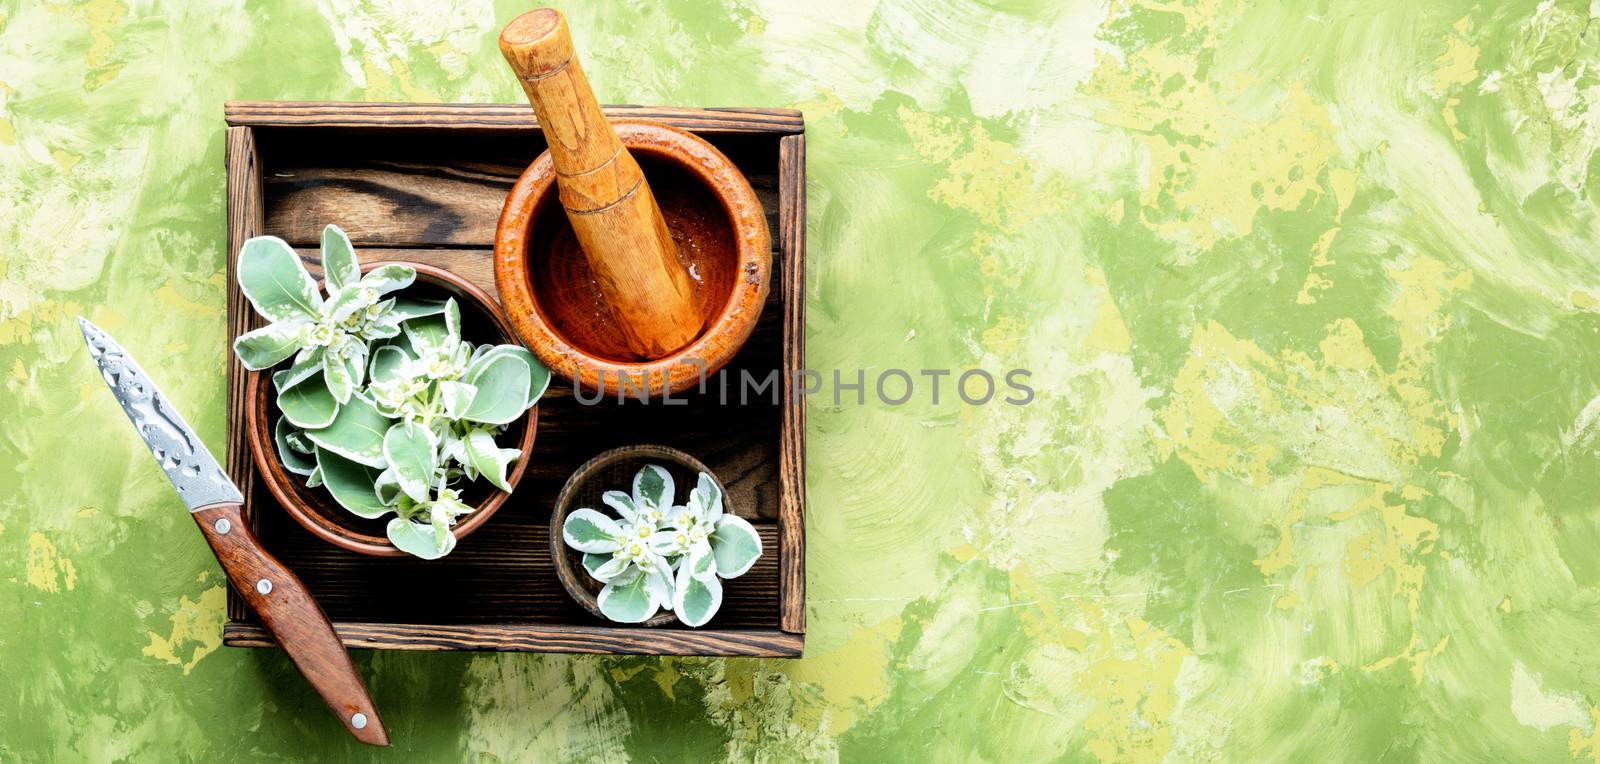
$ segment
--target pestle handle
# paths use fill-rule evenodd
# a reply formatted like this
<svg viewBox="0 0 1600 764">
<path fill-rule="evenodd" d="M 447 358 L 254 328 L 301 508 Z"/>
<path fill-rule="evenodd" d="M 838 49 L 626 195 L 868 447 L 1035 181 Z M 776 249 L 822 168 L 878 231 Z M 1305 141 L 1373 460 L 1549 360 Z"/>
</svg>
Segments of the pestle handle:
<svg viewBox="0 0 1600 764">
<path fill-rule="evenodd" d="M 556 174 L 559 195 L 577 239 L 630 347 L 644 360 L 662 359 L 689 344 L 704 325 L 695 306 L 693 287 L 654 196 L 636 161 L 621 143 L 600 108 L 578 61 L 564 15 L 554 9 L 544 8 L 521 14 L 503 29 L 498 43 L 533 107 L 546 138 Z"/>
</svg>

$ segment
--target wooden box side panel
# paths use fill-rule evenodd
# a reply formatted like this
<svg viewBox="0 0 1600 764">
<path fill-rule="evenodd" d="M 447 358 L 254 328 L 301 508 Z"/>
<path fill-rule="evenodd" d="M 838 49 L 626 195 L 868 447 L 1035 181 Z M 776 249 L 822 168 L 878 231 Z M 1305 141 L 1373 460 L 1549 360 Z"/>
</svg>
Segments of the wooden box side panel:
<svg viewBox="0 0 1600 764">
<path fill-rule="evenodd" d="M 235 255 L 246 240 L 261 233 L 264 219 L 263 181 L 260 160 L 252 129 L 248 127 L 228 127 L 225 140 L 225 167 L 227 182 L 227 242 L 226 263 L 227 295 L 226 316 L 229 348 L 226 372 L 228 423 L 225 453 L 225 468 L 244 498 L 244 510 L 248 521 L 255 477 L 244 428 L 235 425 L 244 397 L 246 371 L 231 350 L 233 338 L 250 330 L 252 310 L 242 292 L 235 287 L 237 259 Z M 228 590 L 228 614 L 231 621 L 239 621 L 251 615 L 239 594 L 230 586 Z"/>
<path fill-rule="evenodd" d="M 805 629 L 805 545 L 804 522 L 805 492 L 805 413 L 803 397 L 794 389 L 804 362 L 805 306 L 804 262 L 805 254 L 805 140 L 803 135 L 791 135 L 780 140 L 779 237 L 782 255 L 784 404 L 780 446 L 780 481 L 782 485 L 780 510 L 780 625 L 784 631 L 804 634 Z"/>
</svg>

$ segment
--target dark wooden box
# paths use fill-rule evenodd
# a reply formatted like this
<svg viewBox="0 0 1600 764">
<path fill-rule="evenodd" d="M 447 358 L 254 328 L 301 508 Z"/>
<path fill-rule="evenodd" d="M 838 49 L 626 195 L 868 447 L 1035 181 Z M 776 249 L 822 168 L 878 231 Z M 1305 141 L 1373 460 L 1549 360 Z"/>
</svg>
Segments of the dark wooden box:
<svg viewBox="0 0 1600 764">
<path fill-rule="evenodd" d="M 757 380 L 778 369 L 783 381 L 778 403 L 768 394 L 720 406 L 716 386 L 688 394 L 685 406 L 630 403 L 580 406 L 560 379 L 543 400 L 529 471 L 510 500 L 488 523 L 439 562 L 369 557 L 342 550 L 313 537 L 291 519 L 259 481 L 242 428 L 245 372 L 229 353 L 227 469 L 246 495 L 246 514 L 265 546 L 305 582 L 348 647 L 423 650 L 517 650 L 553 652 L 795 657 L 804 642 L 804 417 L 792 386 L 802 362 L 805 174 L 803 120 L 798 111 L 763 109 L 691 109 L 608 106 L 608 117 L 656 120 L 693 131 L 716 145 L 745 172 L 765 206 L 774 244 L 771 295 L 752 337 L 729 366 L 731 390 L 745 369 Z M 233 259 L 245 238 L 266 233 L 284 238 L 319 274 L 318 243 L 322 225 L 336 223 L 348 232 L 363 260 L 404 259 L 437 265 L 462 274 L 495 295 L 491 243 L 506 191 L 546 144 L 530 109 L 524 105 L 442 105 L 270 102 L 227 103 L 228 310 L 229 340 L 260 323 L 234 284 Z M 582 462 L 613 446 L 654 442 L 682 449 L 707 463 L 727 485 L 733 508 L 758 527 L 766 552 L 749 574 L 729 582 L 719 614 L 702 629 L 621 627 L 594 618 L 569 598 L 552 568 L 546 524 L 562 483 Z M 273 641 L 232 590 L 223 642 L 232 646 L 268 647 Z"/>
</svg>

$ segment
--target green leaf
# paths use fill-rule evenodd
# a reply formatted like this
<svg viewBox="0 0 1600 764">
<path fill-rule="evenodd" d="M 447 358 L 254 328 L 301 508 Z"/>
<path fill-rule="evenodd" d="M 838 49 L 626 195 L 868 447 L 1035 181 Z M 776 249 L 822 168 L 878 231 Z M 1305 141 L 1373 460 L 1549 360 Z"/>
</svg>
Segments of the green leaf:
<svg viewBox="0 0 1600 764">
<path fill-rule="evenodd" d="M 562 531 L 563 539 L 567 545 L 581 552 L 596 553 L 609 553 L 621 548 L 620 539 L 623 533 L 622 528 L 613 520 L 590 508 L 581 508 L 570 513 L 564 521 Z"/>
<path fill-rule="evenodd" d="M 691 575 L 688 566 L 682 566 L 677 573 L 674 595 L 674 609 L 679 620 L 686 626 L 699 627 L 708 622 L 720 608 L 722 600 L 722 585 L 716 577 L 702 579 Z"/>
<path fill-rule="evenodd" d="M 238 336 L 233 345 L 234 352 L 246 369 L 257 371 L 269 368 L 294 354 L 299 348 L 301 330 L 306 322 L 294 320 L 282 320 Z"/>
<path fill-rule="evenodd" d="M 382 416 L 368 400 L 358 395 L 350 398 L 349 402 L 339 408 L 338 414 L 328 426 L 322 428 L 306 429 L 306 434 L 320 449 L 329 450 L 347 459 L 380 469 L 386 465 L 383 455 L 384 437 L 391 424 L 390 420 Z"/>
<path fill-rule="evenodd" d="M 620 516 L 629 522 L 636 522 L 640 510 L 629 495 L 620 491 L 605 491 L 602 495 L 603 502 L 617 511 Z"/>
<path fill-rule="evenodd" d="M 360 280 L 360 286 L 373 289 L 377 294 L 382 295 L 409 286 L 414 282 L 416 274 L 415 269 L 409 266 L 391 264 L 378 267 L 366 273 Z"/>
<path fill-rule="evenodd" d="M 517 419 L 526 409 L 526 400 L 530 371 L 526 361 L 511 355 L 501 355 L 486 362 L 477 369 L 469 369 L 462 380 L 476 387 L 477 391 L 470 406 L 462 414 L 462 419 L 493 424 L 507 424 Z"/>
<path fill-rule="evenodd" d="M 391 313 L 406 320 L 428 316 L 440 315 L 445 311 L 446 300 L 431 300 L 402 297 L 394 298 Z"/>
<path fill-rule="evenodd" d="M 461 339 L 461 316 L 459 306 L 452 296 L 452 298 L 447 298 L 443 313 L 446 324 L 447 335 L 457 340 Z"/>
<path fill-rule="evenodd" d="M 380 503 L 390 507 L 395 506 L 400 498 L 404 493 L 401 489 L 393 469 L 389 468 L 382 471 L 374 481 L 374 491 Z"/>
<path fill-rule="evenodd" d="M 376 480 L 380 473 L 379 469 L 346 459 L 331 451 L 319 448 L 317 455 L 318 466 L 322 474 L 324 484 L 337 503 L 355 515 L 365 518 L 377 518 L 390 511 L 377 497 L 375 487 Z"/>
<path fill-rule="evenodd" d="M 430 487 L 438 461 L 438 452 L 436 438 L 430 430 L 412 422 L 403 422 L 390 427 L 384 437 L 382 445 L 383 455 L 402 490 L 416 502 L 429 501 Z"/>
<path fill-rule="evenodd" d="M 723 578 L 735 578 L 747 572 L 762 552 L 761 540 L 754 528 L 745 519 L 726 513 L 716 522 L 716 528 L 710 536 L 712 551 L 716 561 L 717 574 Z"/>
<path fill-rule="evenodd" d="M 440 380 L 438 388 L 445 415 L 452 419 L 460 419 L 470 407 L 478 392 L 475 386 L 462 382 L 450 380 Z"/>
<path fill-rule="evenodd" d="M 348 365 L 339 359 L 326 358 L 324 362 L 324 378 L 327 389 L 337 403 L 343 405 L 349 401 L 355 390 L 356 384 L 350 373 Z"/>
<path fill-rule="evenodd" d="M 274 373 L 272 378 L 275 389 L 280 393 L 299 384 L 315 374 L 320 374 L 323 366 L 324 348 L 317 347 L 301 353 L 289 368 Z"/>
<path fill-rule="evenodd" d="M 698 503 L 702 517 L 708 521 L 715 521 L 723 515 L 723 496 L 722 491 L 712 476 L 704 472 L 700 472 L 697 479 L 697 484 L 691 497 Z"/>
<path fill-rule="evenodd" d="M 614 580 L 603 587 L 597 599 L 600 610 L 605 616 L 613 621 L 623 623 L 640 623 L 654 616 L 662 604 L 653 597 L 647 585 L 647 575 L 637 575 L 626 581 Z"/>
<path fill-rule="evenodd" d="M 290 434 L 296 434 L 292 425 L 285 419 L 280 417 L 274 429 L 274 440 L 279 458 L 285 469 L 294 474 L 305 476 L 310 476 L 318 465 L 314 456 L 299 452 L 292 445 L 289 440 Z"/>
<path fill-rule="evenodd" d="M 673 478 L 665 468 L 654 464 L 648 464 L 637 473 L 633 482 L 632 493 L 635 503 L 642 506 L 647 501 L 663 512 L 670 509 L 675 488 Z"/>
<path fill-rule="evenodd" d="M 583 553 L 582 557 L 582 564 L 585 569 L 590 575 L 603 582 L 607 582 L 608 578 L 602 578 L 601 570 L 618 559 L 606 554 Z"/>
<path fill-rule="evenodd" d="M 338 226 L 330 224 L 324 228 L 321 237 L 321 256 L 325 277 L 332 291 L 339 290 L 350 284 L 356 283 L 361 277 L 356 255 L 346 233 Z"/>
<path fill-rule="evenodd" d="M 413 349 L 420 355 L 423 350 L 442 347 L 446 342 L 449 334 L 447 324 L 443 315 L 428 315 L 407 320 L 402 325 L 403 331 Z"/>
<path fill-rule="evenodd" d="M 492 434 L 486 430 L 478 429 L 470 432 L 465 439 L 464 448 L 467 458 L 466 462 L 499 489 L 509 492 L 513 490 L 505 478 L 509 464 L 520 455 L 519 449 L 502 449 L 498 447 Z"/>
<path fill-rule="evenodd" d="M 308 456 L 314 456 L 315 452 L 315 446 L 305 437 L 303 433 L 291 426 L 288 431 L 286 439 L 289 448 Z"/>
<path fill-rule="evenodd" d="M 524 409 L 535 405 L 547 390 L 551 380 L 550 370 L 530 352 L 518 345 L 499 345 L 497 346 L 481 346 L 475 351 L 469 364 L 467 373 L 501 355 L 511 355 L 522 359 L 528 364 L 530 371 L 530 383 L 524 405 Z"/>
<path fill-rule="evenodd" d="M 371 358 L 369 365 L 368 377 L 373 382 L 383 382 L 397 377 L 406 364 L 410 357 L 402 348 L 392 345 L 379 346 L 371 352 Z"/>
<path fill-rule="evenodd" d="M 716 577 L 718 573 L 715 556 L 709 543 L 700 543 L 690 549 L 682 568 L 690 571 L 690 575 L 702 580 Z"/>
<path fill-rule="evenodd" d="M 236 269 L 239 287 L 259 314 L 274 322 L 298 319 L 315 320 L 322 305 L 322 297 L 313 280 L 289 245 L 278 237 L 258 236 L 247 240 L 241 248 Z"/>
<path fill-rule="evenodd" d="M 306 484 L 308 488 L 315 488 L 320 487 L 324 484 L 323 475 L 320 466 L 317 466 L 308 477 Z"/>
<path fill-rule="evenodd" d="M 327 427 L 334 421 L 341 407 L 328 389 L 324 376 L 319 374 L 308 377 L 299 383 L 278 393 L 277 404 L 284 417 L 297 427 L 307 429 Z"/>
<path fill-rule="evenodd" d="M 387 536 L 397 549 L 425 560 L 437 559 L 448 554 L 456 546 L 456 537 L 448 531 L 440 535 L 430 523 L 419 523 L 397 517 L 389 521 L 386 531 Z"/>
</svg>

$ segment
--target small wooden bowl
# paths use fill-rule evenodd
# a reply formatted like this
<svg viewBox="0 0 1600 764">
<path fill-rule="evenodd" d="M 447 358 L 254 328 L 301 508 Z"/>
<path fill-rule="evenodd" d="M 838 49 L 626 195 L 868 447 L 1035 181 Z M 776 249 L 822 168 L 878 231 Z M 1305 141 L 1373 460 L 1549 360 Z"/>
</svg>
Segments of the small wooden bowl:
<svg viewBox="0 0 1600 764">
<path fill-rule="evenodd" d="M 589 507 L 613 517 L 616 513 L 602 502 L 601 495 L 610 489 L 630 492 L 635 474 L 647 464 L 656 463 L 666 468 L 674 480 L 674 500 L 693 488 L 701 471 L 710 474 L 724 494 L 724 512 L 732 512 L 725 486 L 703 463 L 683 451 L 659 445 L 636 445 L 613 449 L 602 453 L 580 466 L 566 482 L 560 493 L 548 527 L 552 557 L 558 577 L 570 596 L 596 617 L 609 622 L 599 609 L 597 598 L 603 586 L 582 567 L 582 553 L 568 547 L 562 537 L 562 527 L 568 514 L 578 508 Z M 639 625 L 650 627 L 663 626 L 677 621 L 674 612 L 664 610 Z"/>
<path fill-rule="evenodd" d="M 271 494 L 299 524 L 315 535 L 339 547 L 366 555 L 394 557 L 407 556 L 387 539 L 385 529 L 390 516 L 378 519 L 362 519 L 340 506 L 324 488 L 307 488 L 305 478 L 285 470 L 276 452 L 272 431 L 279 415 L 269 371 L 248 372 L 246 394 L 246 434 L 257 469 Z M 397 264 L 416 268 L 417 281 L 403 292 L 409 296 L 437 299 L 454 296 L 461 310 L 463 340 L 516 345 L 517 335 L 500 307 L 485 291 L 450 271 L 419 263 L 401 262 L 375 262 L 361 265 L 362 273 L 384 265 Z M 492 516 L 510 496 L 481 479 L 465 486 L 463 501 L 477 508 L 452 527 L 458 540 L 464 539 Z M 526 471 L 537 428 L 538 412 L 537 405 L 507 428 L 522 453 L 506 479 L 513 489 Z"/>
<path fill-rule="evenodd" d="M 498 288 L 514 326 L 532 351 L 559 377 L 580 382 L 586 391 L 601 387 L 614 396 L 623 388 L 624 374 L 635 391 L 646 384 L 650 393 L 685 391 L 724 366 L 751 335 L 769 293 L 772 246 L 762 207 L 747 179 L 727 157 L 700 137 L 661 124 L 623 121 L 612 123 L 619 138 L 640 165 L 695 286 L 695 299 L 706 328 L 686 347 L 662 359 L 638 359 L 628 348 L 559 202 L 555 170 L 549 151 L 541 155 L 516 182 L 505 202 L 496 232 L 495 269 Z"/>
</svg>

